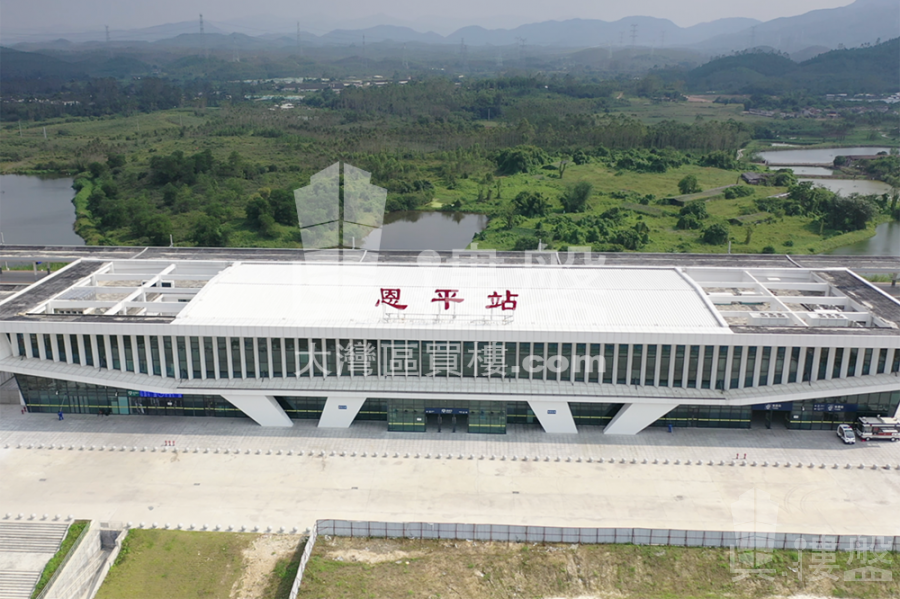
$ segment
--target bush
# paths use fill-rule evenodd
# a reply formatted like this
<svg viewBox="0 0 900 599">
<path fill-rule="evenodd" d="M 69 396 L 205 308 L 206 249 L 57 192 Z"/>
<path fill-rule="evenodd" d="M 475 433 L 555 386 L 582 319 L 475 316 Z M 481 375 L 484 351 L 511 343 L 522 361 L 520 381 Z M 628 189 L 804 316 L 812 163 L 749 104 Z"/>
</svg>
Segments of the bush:
<svg viewBox="0 0 900 599">
<path fill-rule="evenodd" d="M 753 195 L 754 191 L 751 187 L 747 186 L 739 185 L 740 186 L 730 187 L 725 190 L 723 194 L 726 199 L 735 199 L 741 197 L 745 197 Z"/>
<path fill-rule="evenodd" d="M 764 254 L 774 254 L 776 253 L 776 249 L 772 246 L 771 245 L 767 245 L 762 249 L 761 253 Z"/>
<path fill-rule="evenodd" d="M 514 199 L 513 202 L 516 213 L 520 214 L 528 218 L 539 216 L 546 216 L 549 206 L 548 202 L 540 192 L 521 191 Z"/>
<path fill-rule="evenodd" d="M 722 224 L 714 224 L 704 229 L 701 235 L 701 240 L 705 243 L 712 245 L 723 245 L 728 242 L 729 236 L 729 231 L 728 227 Z"/>
<path fill-rule="evenodd" d="M 568 188 L 566 192 L 559 198 L 565 211 L 570 213 L 583 212 L 592 193 L 593 187 L 591 183 L 583 181 Z"/>
<path fill-rule="evenodd" d="M 678 187 L 682 195 L 683 194 L 700 193 L 702 190 L 697 179 L 694 175 L 687 175 L 678 183 Z"/>
</svg>

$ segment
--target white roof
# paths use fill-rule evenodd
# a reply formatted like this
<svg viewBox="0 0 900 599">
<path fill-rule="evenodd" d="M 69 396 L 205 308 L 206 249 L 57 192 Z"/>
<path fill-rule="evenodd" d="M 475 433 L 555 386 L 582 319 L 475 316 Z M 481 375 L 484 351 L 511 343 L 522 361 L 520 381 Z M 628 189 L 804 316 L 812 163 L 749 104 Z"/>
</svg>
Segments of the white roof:
<svg viewBox="0 0 900 599">
<path fill-rule="evenodd" d="M 456 331 L 471 330 L 588 332 L 595 331 L 640 332 L 730 332 L 706 298 L 677 269 L 629 269 L 607 268 L 568 269 L 547 267 L 469 267 L 291 263 L 237 263 L 214 277 L 177 317 L 173 324 L 189 325 L 298 327 L 312 329 L 395 330 L 409 327 Z M 384 289 L 400 289 L 399 304 L 408 306 L 404 311 L 378 304 Z M 515 295 L 515 310 L 491 309 L 489 296 L 496 293 L 505 301 L 507 290 Z M 443 302 L 432 302 L 439 289 L 457 290 L 456 299 L 464 299 L 445 310 Z"/>
</svg>

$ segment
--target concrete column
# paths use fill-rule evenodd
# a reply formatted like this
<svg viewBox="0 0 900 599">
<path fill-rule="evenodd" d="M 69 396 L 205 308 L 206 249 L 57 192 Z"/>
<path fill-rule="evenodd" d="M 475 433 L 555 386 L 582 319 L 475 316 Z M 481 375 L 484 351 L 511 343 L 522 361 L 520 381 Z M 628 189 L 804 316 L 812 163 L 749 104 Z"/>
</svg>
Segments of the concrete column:
<svg viewBox="0 0 900 599">
<path fill-rule="evenodd" d="M 605 434 L 631 435 L 636 434 L 675 408 L 678 404 L 668 403 L 634 403 L 630 404 L 624 404 L 622 408 L 604 429 Z"/>
<path fill-rule="evenodd" d="M 222 397 L 246 414 L 260 425 L 266 427 L 292 427 L 292 422 L 274 397 L 259 395 L 243 395 L 229 394 Z"/>
<path fill-rule="evenodd" d="M 349 428 L 365 401 L 365 396 L 358 396 L 356 397 L 328 398 L 325 405 L 320 419 L 318 425 L 319 428 Z"/>
<path fill-rule="evenodd" d="M 563 434 L 577 434 L 577 429 L 574 422 L 568 403 L 559 401 L 533 401 L 529 400 L 528 403 L 531 409 L 539 421 L 546 433 Z"/>
</svg>

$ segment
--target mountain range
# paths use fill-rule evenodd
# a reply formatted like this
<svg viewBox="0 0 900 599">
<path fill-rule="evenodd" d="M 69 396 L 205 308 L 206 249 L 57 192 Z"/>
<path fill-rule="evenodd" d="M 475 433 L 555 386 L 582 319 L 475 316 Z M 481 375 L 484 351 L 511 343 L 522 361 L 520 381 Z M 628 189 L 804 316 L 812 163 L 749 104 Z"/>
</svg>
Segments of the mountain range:
<svg viewBox="0 0 900 599">
<path fill-rule="evenodd" d="M 380 24 L 359 28 L 338 28 L 319 35 L 303 29 L 299 34 L 299 43 L 305 46 L 343 46 L 379 43 L 452 44 L 470 46 L 534 46 L 568 48 L 637 46 L 646 47 L 685 47 L 712 54 L 763 46 L 786 52 L 801 52 L 810 47 L 825 49 L 857 46 L 895 37 L 900 33 L 900 3 L 895 0 L 857 0 L 848 6 L 830 9 L 815 10 L 801 15 L 763 22 L 750 18 L 726 18 L 682 28 L 669 20 L 644 16 L 629 17 L 613 22 L 591 19 L 574 19 L 526 24 L 511 28 L 488 29 L 480 26 L 465 26 L 447 35 L 394 24 Z M 242 22 L 205 22 L 205 36 L 201 36 L 198 22 L 180 22 L 132 30 L 110 31 L 111 43 L 118 46 L 152 43 L 175 47 L 196 47 L 208 44 L 219 46 L 227 43 L 246 48 L 290 46 L 298 43 L 297 31 L 291 29 L 292 21 L 259 18 Z M 105 32 L 69 32 L 65 36 L 30 33 L 25 37 L 0 26 L 0 38 L 3 44 L 24 50 L 52 47 L 62 50 L 69 44 L 99 42 L 105 38 Z"/>
</svg>

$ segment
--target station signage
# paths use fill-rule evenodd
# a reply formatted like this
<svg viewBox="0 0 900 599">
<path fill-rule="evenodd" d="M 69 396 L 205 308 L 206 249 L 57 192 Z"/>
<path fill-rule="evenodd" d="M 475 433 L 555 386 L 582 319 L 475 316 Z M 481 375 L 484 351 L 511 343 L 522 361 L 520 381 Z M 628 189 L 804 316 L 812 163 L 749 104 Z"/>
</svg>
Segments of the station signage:
<svg viewBox="0 0 900 599">
<path fill-rule="evenodd" d="M 425 407 L 425 414 L 456 415 L 468 415 L 470 411 L 466 408 L 433 408 Z"/>
<path fill-rule="evenodd" d="M 847 404 L 825 403 L 813 403 L 813 411 L 833 413 L 852 412 L 856 412 L 858 409 L 858 404 Z"/>
<path fill-rule="evenodd" d="M 754 410 L 781 411 L 791 411 L 793 407 L 793 402 L 782 402 L 780 403 L 774 403 L 756 404 L 752 406 L 753 411 Z"/>
</svg>

